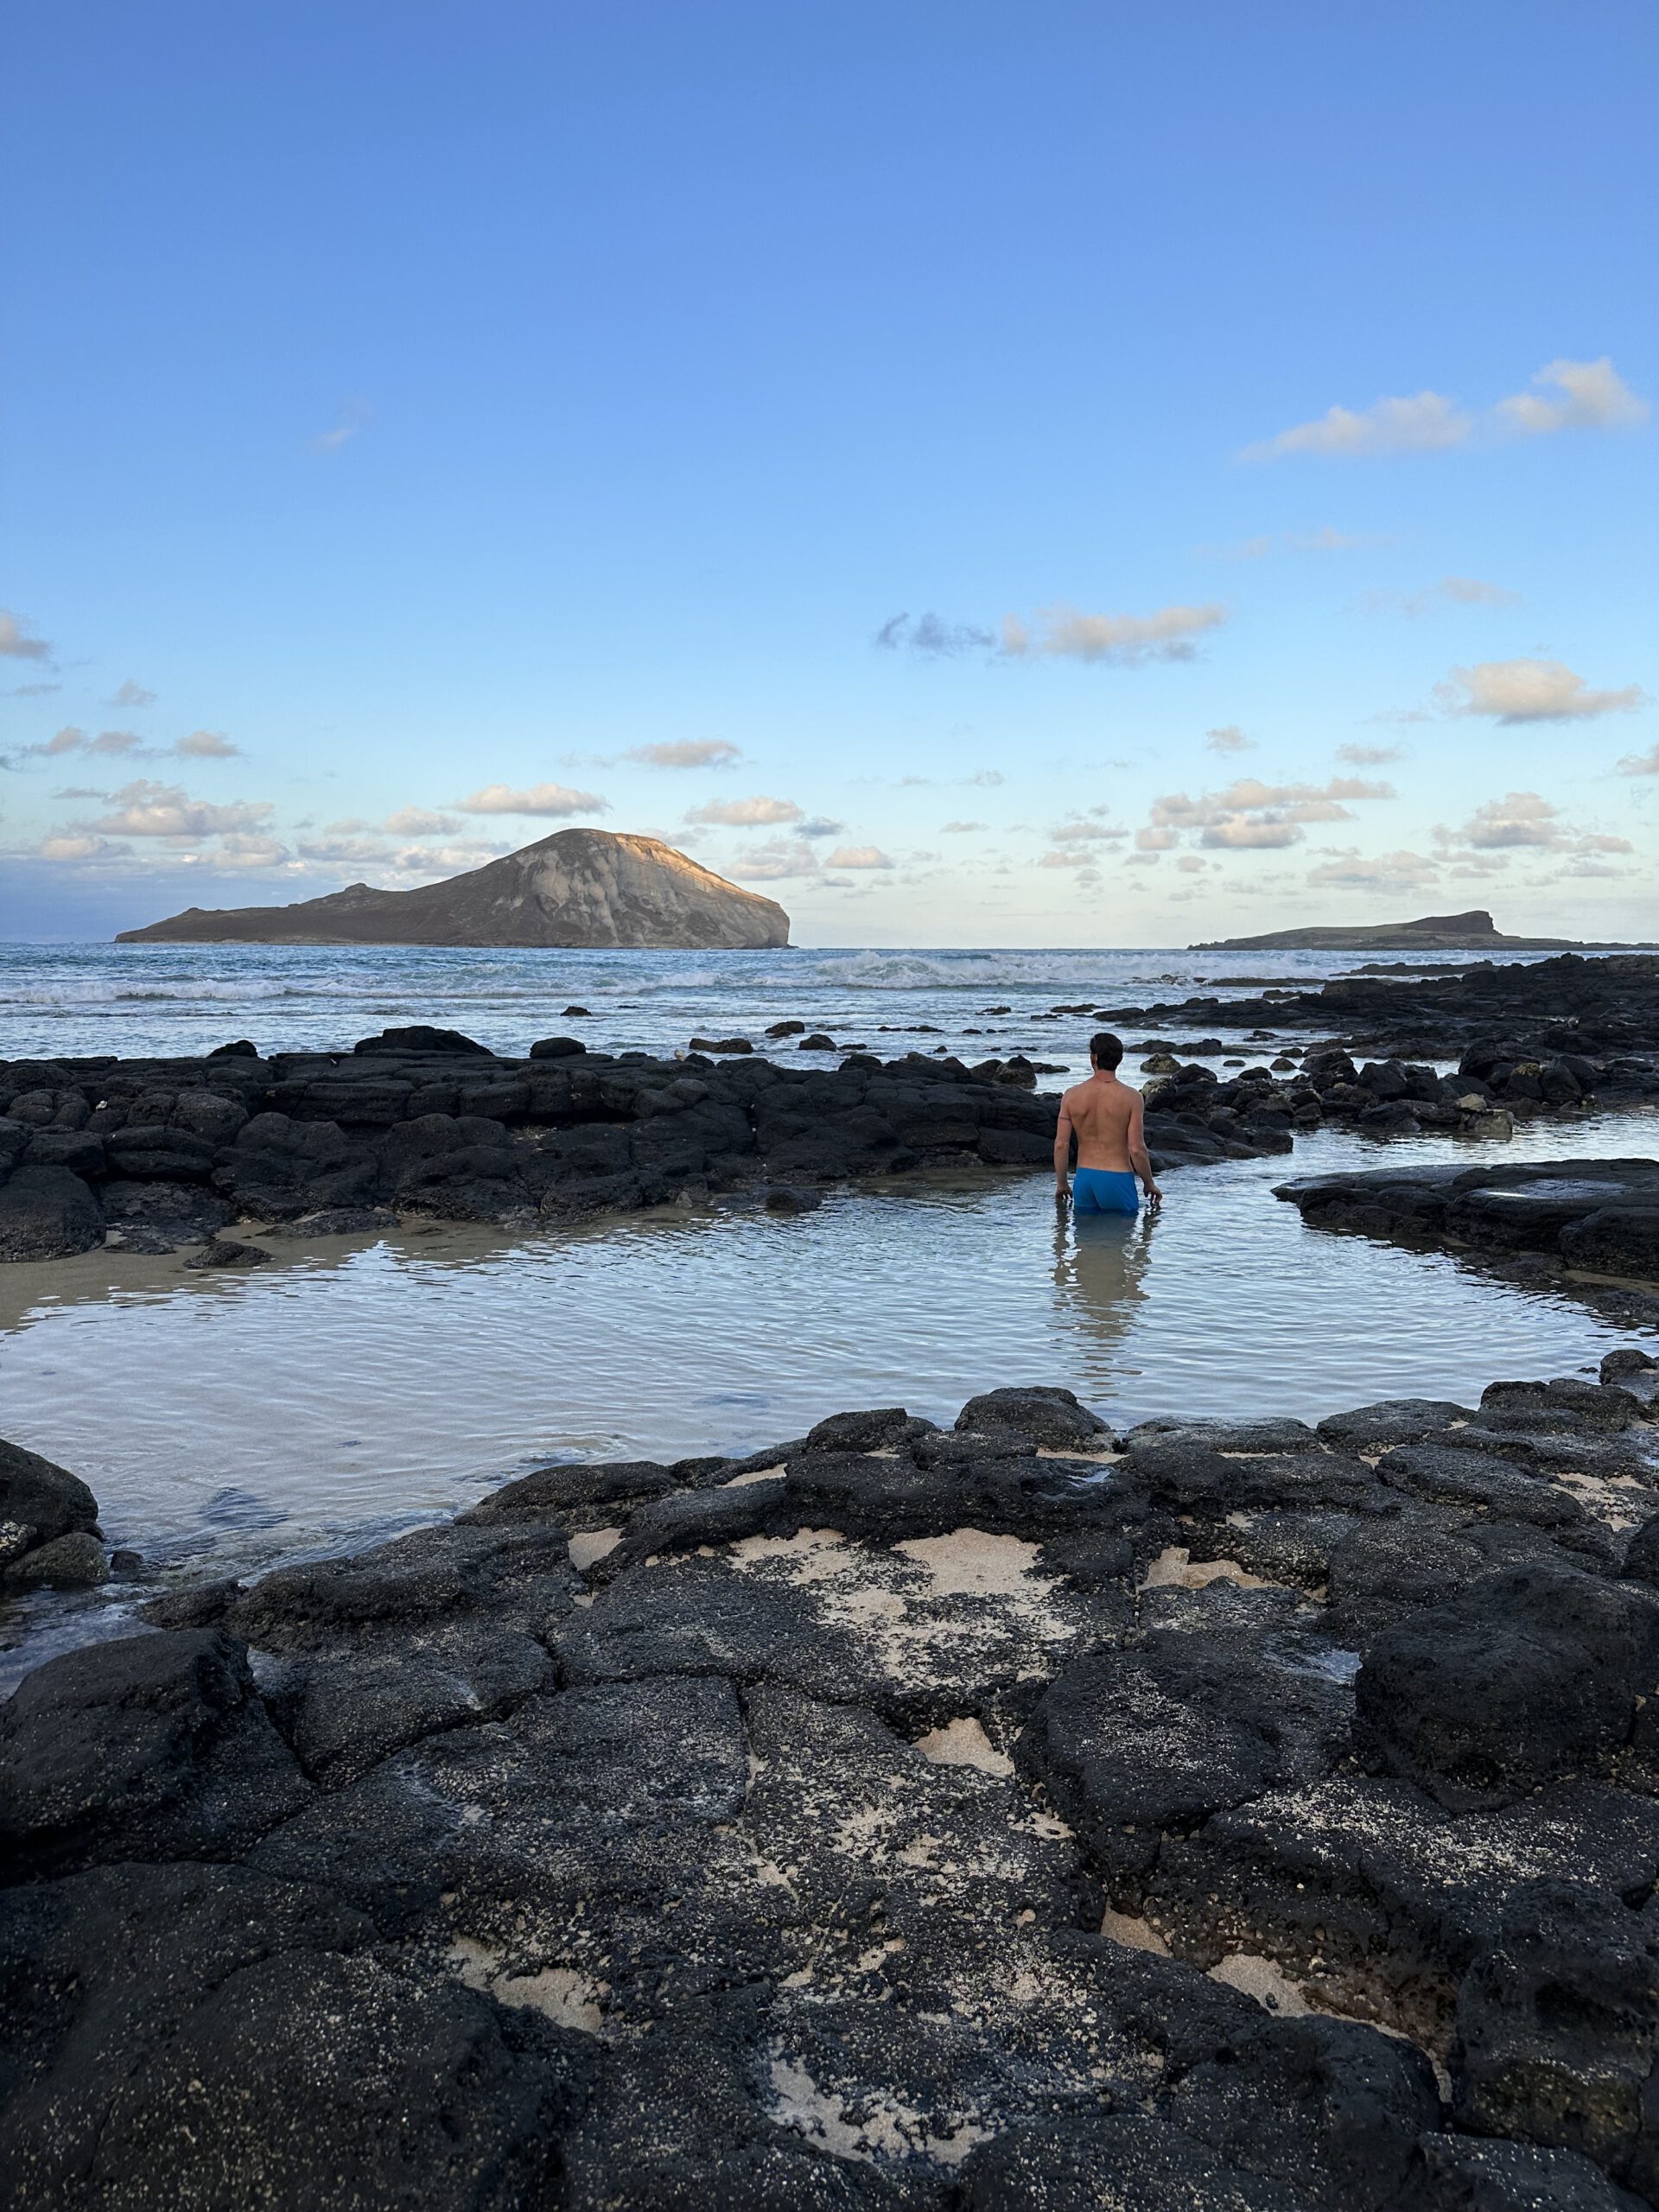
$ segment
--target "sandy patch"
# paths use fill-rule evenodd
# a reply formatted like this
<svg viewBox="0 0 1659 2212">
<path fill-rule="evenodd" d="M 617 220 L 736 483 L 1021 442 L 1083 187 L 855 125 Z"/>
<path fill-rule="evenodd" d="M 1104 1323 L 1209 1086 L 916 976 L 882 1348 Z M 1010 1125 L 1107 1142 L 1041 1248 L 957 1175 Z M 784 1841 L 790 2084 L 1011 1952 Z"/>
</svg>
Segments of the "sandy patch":
<svg viewBox="0 0 1659 2212">
<path fill-rule="evenodd" d="M 623 1541 L 624 1530 L 620 1527 L 608 1527 L 601 1529 L 573 1535 L 569 1541 L 569 1553 L 571 1565 L 579 1573 L 585 1573 L 594 1563 L 606 1556 Z"/>
<path fill-rule="evenodd" d="M 1262 1588 L 1274 1586 L 1248 1573 L 1238 1562 L 1226 1557 L 1193 1563 L 1186 1548 L 1168 1547 L 1149 1563 L 1141 1590 L 1172 1587 L 1198 1590 L 1218 1580 L 1227 1580 L 1241 1588 Z"/>
<path fill-rule="evenodd" d="M 731 1489 L 748 1486 L 783 1476 L 787 1471 L 783 1462 L 775 1465 L 741 1474 L 718 1486 L 722 1489 Z"/>
<path fill-rule="evenodd" d="M 1296 2017 L 1313 2011 L 1298 1986 L 1290 1980 L 1277 1964 L 1265 1956 L 1240 1951 L 1227 1955 L 1210 1972 L 1210 1978 L 1255 1999 L 1266 2010 L 1281 2017 Z"/>
<path fill-rule="evenodd" d="M 1108 1907 L 1103 1916 L 1099 1931 L 1118 1944 L 1165 1956 L 1170 1955 L 1168 1945 L 1161 1935 L 1145 1919 L 1119 1913 Z"/>
<path fill-rule="evenodd" d="M 1011 1777 L 1014 1771 L 1013 1761 L 992 1745 L 980 1721 L 974 1716 L 963 1716 L 951 1720 L 917 1739 L 915 1747 L 931 1763 L 952 1767 L 969 1767 L 996 1777 Z"/>
<path fill-rule="evenodd" d="M 819 2087 L 804 2067 L 778 2053 L 771 2059 L 771 2116 L 777 2123 L 792 2128 L 836 2157 L 864 2162 L 919 2154 L 939 2164 L 956 2165 L 993 2131 L 963 2116 L 948 2135 L 933 2136 L 925 2116 L 893 2097 L 879 2104 L 864 2091 L 847 2101 Z"/>
<path fill-rule="evenodd" d="M 516 1975 L 504 1972 L 504 1955 L 464 1936 L 455 1940 L 448 1953 L 448 1962 L 467 1986 L 488 1993 L 509 2006 L 536 2010 L 558 2025 L 597 2037 L 603 2027 L 603 2013 L 599 2001 L 606 1988 L 575 1969 L 549 1966 L 531 1974 Z"/>
<path fill-rule="evenodd" d="M 827 1529 L 804 1529 L 787 1537 L 757 1535 L 735 1540 L 725 1553 L 733 1566 L 746 1571 L 771 1567 L 781 1569 L 786 1580 L 797 1585 L 810 1584 L 847 1573 L 856 1563 L 857 1556 L 841 1531 Z"/>
<path fill-rule="evenodd" d="M 1555 1475 L 1554 1481 L 1574 1497 L 1586 1510 L 1607 1526 L 1618 1532 L 1635 1526 L 1648 1517 L 1655 1504 L 1651 1491 L 1634 1477 L 1624 1475 L 1603 1478 L 1572 1472 Z"/>
<path fill-rule="evenodd" d="M 1014 1537 L 991 1535 L 972 1528 L 963 1528 L 938 1537 L 909 1539 L 891 1548 L 924 1568 L 932 1580 L 934 1595 L 1030 1597 L 1052 1587 L 1052 1580 L 1036 1577 L 1031 1572 L 1040 1546 Z"/>
</svg>

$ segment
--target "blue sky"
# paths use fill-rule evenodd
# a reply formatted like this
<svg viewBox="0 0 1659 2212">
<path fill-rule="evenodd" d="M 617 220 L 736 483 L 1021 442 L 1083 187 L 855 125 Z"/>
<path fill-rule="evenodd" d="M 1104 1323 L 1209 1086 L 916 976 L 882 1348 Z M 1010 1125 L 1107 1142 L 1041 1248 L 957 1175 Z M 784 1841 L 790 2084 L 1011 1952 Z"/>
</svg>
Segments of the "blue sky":
<svg viewBox="0 0 1659 2212">
<path fill-rule="evenodd" d="M 1505 926 L 1601 937 L 1659 931 L 1659 656 L 1655 650 L 1654 10 L 1643 0 L 1332 10 L 1326 5 L 831 4 L 284 3 L 22 4 L 10 10 L 5 194 L 13 215 L 0 566 L 1 930 L 10 936 L 96 936 L 173 911 L 431 880 L 576 822 L 659 835 L 788 906 L 805 944 L 1143 944 L 1488 905 Z"/>
</svg>

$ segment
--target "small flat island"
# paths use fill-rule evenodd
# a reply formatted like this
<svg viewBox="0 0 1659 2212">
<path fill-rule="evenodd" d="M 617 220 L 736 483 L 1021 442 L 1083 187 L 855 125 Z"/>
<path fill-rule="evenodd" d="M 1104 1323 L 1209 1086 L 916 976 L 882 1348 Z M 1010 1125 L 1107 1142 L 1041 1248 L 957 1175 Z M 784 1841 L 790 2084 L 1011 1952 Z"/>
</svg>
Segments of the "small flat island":
<svg viewBox="0 0 1659 2212">
<path fill-rule="evenodd" d="M 1472 910 L 1459 914 L 1427 917 L 1404 922 L 1368 925 L 1318 925 L 1195 944 L 1187 949 L 1200 951 L 1287 950 L 1408 951 L 1418 950 L 1610 951 L 1640 949 L 1623 944 L 1589 944 L 1554 938 L 1507 935 L 1498 931 L 1490 911 Z"/>
<path fill-rule="evenodd" d="M 407 891 L 385 891 L 358 883 L 338 893 L 286 906 L 220 910 L 194 908 L 150 925 L 118 933 L 120 943 L 255 943 L 288 944 L 402 944 L 434 946 L 760 950 L 788 945 L 791 918 L 778 903 L 734 885 L 658 839 L 582 828 L 563 830 L 463 874 Z"/>
</svg>

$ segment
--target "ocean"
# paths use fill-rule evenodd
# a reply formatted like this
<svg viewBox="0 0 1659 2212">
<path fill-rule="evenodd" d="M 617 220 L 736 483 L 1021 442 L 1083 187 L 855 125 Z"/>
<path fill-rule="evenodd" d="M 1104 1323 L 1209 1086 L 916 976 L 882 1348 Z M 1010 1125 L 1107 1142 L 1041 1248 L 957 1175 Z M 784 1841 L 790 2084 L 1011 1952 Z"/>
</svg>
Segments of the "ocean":
<svg viewBox="0 0 1659 2212">
<path fill-rule="evenodd" d="M 1312 987 L 1359 966 L 1355 956 L 1327 952 L 1218 953 L 1171 950 L 795 950 L 734 952 L 11 944 L 0 946 L 0 1056 L 193 1054 L 245 1035 L 266 1052 L 340 1047 L 388 1026 L 417 1021 L 458 1028 L 493 1049 L 513 1053 L 548 1033 L 575 1033 L 594 1050 L 672 1052 L 696 1034 L 747 1034 L 758 1046 L 768 1024 L 788 1018 L 889 1054 L 924 1045 L 982 1058 L 994 1052 L 1074 1058 L 1087 1022 L 1053 1014 L 1055 1006 L 1112 1007 L 1180 998 L 1202 989 L 1236 995 L 1262 982 Z M 1446 954 L 1417 964 L 1467 965 L 1468 955 Z"/>
</svg>

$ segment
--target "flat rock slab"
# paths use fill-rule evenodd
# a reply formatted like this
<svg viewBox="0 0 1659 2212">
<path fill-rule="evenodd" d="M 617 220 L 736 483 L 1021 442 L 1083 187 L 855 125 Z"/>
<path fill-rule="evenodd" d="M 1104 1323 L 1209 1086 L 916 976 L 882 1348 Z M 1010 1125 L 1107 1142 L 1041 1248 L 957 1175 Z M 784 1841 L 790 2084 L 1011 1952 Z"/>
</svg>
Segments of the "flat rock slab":
<svg viewBox="0 0 1659 2212">
<path fill-rule="evenodd" d="M 1122 1440 L 1063 1389 L 985 1392 L 945 1431 L 893 1407 L 833 1415 L 801 1440 L 723 1459 L 545 1468 L 396 1543 L 153 1605 L 158 1630 L 49 1662 L 0 1711 L 1 2153 L 20 2204 L 95 2212 L 122 2207 L 601 2208 L 1209 2212 L 1618 2212 L 1651 2199 L 1659 1861 L 1659 1488 L 1653 1408 L 1616 1382 L 1500 1381 L 1478 1407 L 1395 1401 L 1303 1424 L 1147 1422 Z"/>
<path fill-rule="evenodd" d="M 1328 1174 L 1278 1185 L 1274 1194 L 1295 1205 L 1312 1226 L 1355 1230 L 1402 1241 L 1439 1243 L 1488 1255 L 1544 1253 L 1577 1270 L 1650 1283 L 1659 1281 L 1659 1161 L 1641 1158 L 1613 1160 L 1582 1160 L 1499 1167 L 1412 1167 Z"/>
</svg>

